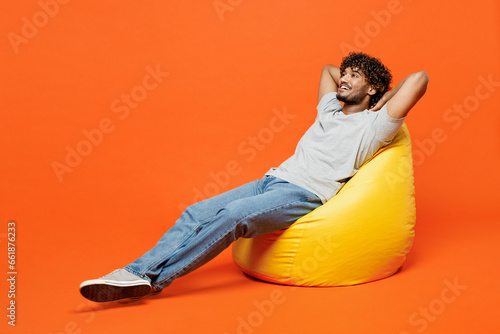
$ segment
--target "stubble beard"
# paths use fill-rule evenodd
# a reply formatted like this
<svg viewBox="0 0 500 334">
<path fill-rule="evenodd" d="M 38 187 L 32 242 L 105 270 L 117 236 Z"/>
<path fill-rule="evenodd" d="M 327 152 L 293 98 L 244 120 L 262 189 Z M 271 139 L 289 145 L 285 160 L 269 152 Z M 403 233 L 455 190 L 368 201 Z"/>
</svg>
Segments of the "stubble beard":
<svg viewBox="0 0 500 334">
<path fill-rule="evenodd" d="M 357 105 L 361 103 L 367 94 L 368 88 L 367 86 L 366 86 L 362 88 L 354 92 L 353 92 L 348 96 L 343 96 L 342 94 L 343 92 L 341 91 L 337 93 L 337 98 L 338 100 L 347 104 Z"/>
</svg>

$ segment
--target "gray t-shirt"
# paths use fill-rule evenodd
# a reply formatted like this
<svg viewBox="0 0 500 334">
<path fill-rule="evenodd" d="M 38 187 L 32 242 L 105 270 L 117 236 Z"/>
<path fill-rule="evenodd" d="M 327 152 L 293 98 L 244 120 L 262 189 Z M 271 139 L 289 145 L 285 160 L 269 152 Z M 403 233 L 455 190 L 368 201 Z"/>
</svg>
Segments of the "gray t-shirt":
<svg viewBox="0 0 500 334">
<path fill-rule="evenodd" d="M 277 177 L 299 186 L 316 194 L 324 203 L 336 194 L 342 186 L 346 182 L 357 172 L 361 165 L 373 156 L 379 148 L 390 143 L 404 122 L 404 118 L 396 119 L 388 116 L 386 104 L 381 110 L 375 112 L 367 110 L 348 115 L 342 113 L 342 106 L 338 100 L 336 92 L 330 92 L 322 97 L 317 107 L 318 114 L 314 123 L 301 138 L 296 148 L 295 153 L 277 168 L 272 168 L 265 174 Z"/>
</svg>

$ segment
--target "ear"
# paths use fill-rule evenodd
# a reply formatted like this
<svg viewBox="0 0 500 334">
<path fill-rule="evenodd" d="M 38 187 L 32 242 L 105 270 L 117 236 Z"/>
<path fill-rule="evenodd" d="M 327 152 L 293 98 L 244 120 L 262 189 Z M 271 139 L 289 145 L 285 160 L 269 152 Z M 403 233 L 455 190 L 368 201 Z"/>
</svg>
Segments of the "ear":
<svg viewBox="0 0 500 334">
<path fill-rule="evenodd" d="M 377 90 L 372 86 L 369 86 L 368 92 L 366 92 L 370 95 L 375 95 L 373 94 L 377 93 Z"/>
</svg>

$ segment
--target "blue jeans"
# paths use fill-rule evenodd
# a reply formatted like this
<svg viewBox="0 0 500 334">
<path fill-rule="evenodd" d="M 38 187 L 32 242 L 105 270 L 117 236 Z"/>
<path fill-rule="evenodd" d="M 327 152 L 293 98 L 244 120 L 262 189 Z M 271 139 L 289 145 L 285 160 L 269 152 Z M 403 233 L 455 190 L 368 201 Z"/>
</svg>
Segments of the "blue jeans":
<svg viewBox="0 0 500 334">
<path fill-rule="evenodd" d="M 262 234 L 274 232 L 286 228 L 298 219 L 321 205 L 321 200 L 313 193 L 300 187 L 278 178 L 266 175 L 260 180 L 254 181 L 209 199 L 200 202 L 187 207 L 174 226 L 165 233 L 155 246 L 138 259 L 124 268 L 141 277 L 150 281 L 154 289 L 159 290 L 169 285 L 173 280 L 190 272 L 206 263 L 228 247 L 234 241 L 241 237 L 249 238 Z"/>
</svg>

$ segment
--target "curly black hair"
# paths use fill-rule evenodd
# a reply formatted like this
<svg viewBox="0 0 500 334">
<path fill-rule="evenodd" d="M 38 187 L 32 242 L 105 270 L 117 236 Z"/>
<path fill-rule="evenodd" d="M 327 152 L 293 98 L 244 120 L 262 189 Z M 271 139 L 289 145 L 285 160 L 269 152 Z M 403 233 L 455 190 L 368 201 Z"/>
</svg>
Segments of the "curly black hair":
<svg viewBox="0 0 500 334">
<path fill-rule="evenodd" d="M 343 73 L 346 68 L 357 69 L 361 71 L 365 76 L 368 84 L 373 86 L 378 91 L 370 97 L 370 107 L 376 104 L 380 99 L 389 89 L 392 80 L 392 76 L 389 69 L 383 65 L 381 61 L 364 53 L 360 52 L 359 53 L 351 52 L 348 56 L 344 57 L 340 66 L 340 73 Z"/>
</svg>

